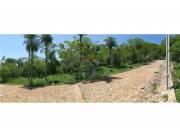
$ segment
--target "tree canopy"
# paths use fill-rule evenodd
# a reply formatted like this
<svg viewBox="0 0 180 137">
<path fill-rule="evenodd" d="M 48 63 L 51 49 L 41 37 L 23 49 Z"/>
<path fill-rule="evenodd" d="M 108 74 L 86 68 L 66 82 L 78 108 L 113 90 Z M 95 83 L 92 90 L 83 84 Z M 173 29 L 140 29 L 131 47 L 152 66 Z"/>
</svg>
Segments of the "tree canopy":
<svg viewBox="0 0 180 137">
<path fill-rule="evenodd" d="M 46 77 L 52 75 L 59 75 L 70 74 L 75 75 L 75 78 L 78 79 L 86 77 L 92 70 L 97 69 L 103 67 L 118 67 L 122 68 L 127 66 L 129 64 L 146 64 L 154 60 L 160 59 L 164 59 L 165 55 L 165 46 L 152 43 L 143 40 L 139 38 L 130 39 L 123 44 L 119 44 L 115 38 L 111 37 L 107 37 L 104 41 L 104 43 L 96 43 L 91 40 L 87 35 L 81 34 L 77 35 L 72 41 L 65 41 L 58 44 L 54 44 L 52 36 L 47 34 L 39 35 L 30 34 L 23 37 L 25 38 L 24 42 L 27 52 L 27 57 L 23 57 L 18 59 L 8 58 L 6 59 L 4 56 L 3 62 L 0 67 L 0 77 L 3 82 L 7 81 L 12 78 L 25 77 L 30 78 L 32 83 L 32 78 L 41 78 Z M 173 60 L 178 61 L 180 60 L 180 50 L 179 36 L 176 36 L 172 46 L 171 50 L 173 54 L 172 56 Z M 45 52 L 46 58 L 41 58 L 36 56 L 36 52 L 43 49 Z"/>
</svg>

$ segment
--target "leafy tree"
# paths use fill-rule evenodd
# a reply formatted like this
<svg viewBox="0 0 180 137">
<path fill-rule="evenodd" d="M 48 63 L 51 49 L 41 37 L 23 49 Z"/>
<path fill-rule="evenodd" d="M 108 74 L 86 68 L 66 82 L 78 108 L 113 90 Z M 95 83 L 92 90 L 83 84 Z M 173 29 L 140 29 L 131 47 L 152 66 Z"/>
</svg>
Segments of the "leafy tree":
<svg viewBox="0 0 180 137">
<path fill-rule="evenodd" d="M 57 74 L 57 70 L 59 63 L 59 61 L 57 59 L 56 54 L 58 50 L 57 49 L 58 46 L 56 44 L 52 44 L 50 47 L 48 56 L 49 62 L 49 64 L 48 69 L 50 74 Z"/>
<path fill-rule="evenodd" d="M 21 71 L 18 67 L 17 60 L 12 58 L 8 58 L 4 60 L 4 63 L 2 63 L 2 66 L 5 66 L 9 68 L 10 72 L 9 78 L 10 76 L 12 78 L 17 77 L 21 75 Z"/>
<path fill-rule="evenodd" d="M 45 79 L 47 82 L 48 68 L 48 57 L 49 47 L 52 43 L 53 39 L 51 35 L 47 34 L 43 34 L 42 36 L 41 34 L 41 41 L 45 48 L 45 56 L 46 60 L 45 58 L 46 64 L 46 68 Z"/>
<path fill-rule="evenodd" d="M 140 49 L 143 45 L 144 47 L 145 42 L 146 43 L 143 39 L 139 38 L 132 38 L 134 39 L 130 39 L 127 41 L 127 45 L 134 46 L 138 49 Z"/>
<path fill-rule="evenodd" d="M 45 72 L 46 68 L 45 70 L 46 67 L 44 59 L 40 58 L 36 56 L 34 56 L 33 67 L 32 65 L 33 71 L 33 77 L 36 77 L 41 78 L 45 76 Z M 22 75 L 26 77 L 28 76 L 29 66 L 29 62 L 30 61 L 26 60 L 23 65 L 23 70 Z"/>
<path fill-rule="evenodd" d="M 17 64 L 19 69 L 22 69 L 25 61 L 27 58 L 23 57 L 18 59 L 17 60 Z"/>
<path fill-rule="evenodd" d="M 97 62 L 98 60 L 99 66 L 107 66 L 108 65 L 109 55 L 109 49 L 103 45 L 101 45 L 100 44 L 99 49 L 97 52 L 96 57 Z"/>
<path fill-rule="evenodd" d="M 82 56 L 82 61 L 83 59 L 82 63 L 80 59 L 79 60 L 80 55 L 79 48 L 79 39 L 76 39 L 76 38 L 72 41 L 66 41 L 60 45 L 61 48 L 59 52 L 60 60 L 61 71 L 70 72 L 75 72 L 79 74 L 79 76 L 78 78 L 82 79 L 81 74 L 82 72 L 83 74 L 87 71 L 90 71 L 91 69 L 92 68 L 88 67 L 89 65 L 95 67 L 98 65 L 98 61 L 96 58 L 100 50 L 100 47 L 96 44 L 95 44 L 87 37 L 83 37 L 83 41 Z"/>
<path fill-rule="evenodd" d="M 2 82 L 5 82 L 10 78 L 11 72 L 10 68 L 6 66 L 2 66 L 0 69 L 0 77 L 2 78 Z"/>
<path fill-rule="evenodd" d="M 136 64 L 134 63 L 140 63 L 140 59 L 139 54 L 140 56 L 139 51 L 136 47 L 133 46 L 129 49 L 131 49 L 131 55 L 132 53 L 131 58 L 132 63 Z"/>
<path fill-rule="evenodd" d="M 143 60 L 141 60 L 142 56 L 142 54 L 140 53 L 142 49 L 145 45 L 146 43 L 143 39 L 139 38 L 135 38 L 131 39 L 127 40 L 128 41 L 124 44 L 130 46 L 132 47 L 130 47 L 131 51 L 132 54 L 131 59 L 133 63 L 139 63 Z"/>
<path fill-rule="evenodd" d="M 33 76 L 32 72 L 32 68 L 33 64 L 34 53 L 38 51 L 40 43 L 39 42 L 38 36 L 34 34 L 28 34 L 24 35 L 25 40 L 24 43 L 26 45 L 26 49 L 29 55 L 28 54 L 29 66 L 29 75 L 28 80 L 30 85 L 34 84 L 33 83 L 33 81 L 32 74 Z"/>
<path fill-rule="evenodd" d="M 15 64 L 17 63 L 17 60 L 12 58 L 7 58 L 5 61 L 6 64 L 12 64 L 10 63 Z"/>
<path fill-rule="evenodd" d="M 128 58 L 127 54 L 128 55 L 126 51 L 126 47 L 118 47 L 114 52 L 114 65 L 117 66 L 124 66 L 126 61 L 127 61 L 127 56 Z"/>
<path fill-rule="evenodd" d="M 113 47 L 117 46 L 117 42 L 116 42 L 115 38 L 111 37 L 108 37 L 105 39 L 106 45 L 109 49 L 109 57 L 111 67 L 113 64 L 112 51 Z"/>
<path fill-rule="evenodd" d="M 172 60 L 173 60 L 179 63 L 180 61 L 180 41 L 177 41 L 179 42 L 174 43 L 170 49 L 171 53 L 172 53 L 171 56 Z"/>
<path fill-rule="evenodd" d="M 46 65 L 44 61 L 45 60 L 42 60 L 38 58 L 37 57 L 34 61 L 33 69 L 34 71 L 34 76 L 36 76 L 40 78 L 45 76 L 46 74 Z"/>
<path fill-rule="evenodd" d="M 58 70 L 58 71 L 62 73 L 62 72 L 66 73 L 70 72 L 70 73 L 74 72 L 78 72 L 80 69 L 79 51 L 78 42 L 79 41 L 76 40 L 72 41 L 65 41 L 64 43 L 60 44 L 59 56 L 61 61 L 60 66 Z"/>
<path fill-rule="evenodd" d="M 85 34 L 78 34 L 80 43 L 80 65 L 81 77 L 82 80 L 82 62 L 83 60 L 82 61 L 83 55 L 83 50 L 82 52 L 83 44 L 83 36 L 84 38 Z"/>
</svg>

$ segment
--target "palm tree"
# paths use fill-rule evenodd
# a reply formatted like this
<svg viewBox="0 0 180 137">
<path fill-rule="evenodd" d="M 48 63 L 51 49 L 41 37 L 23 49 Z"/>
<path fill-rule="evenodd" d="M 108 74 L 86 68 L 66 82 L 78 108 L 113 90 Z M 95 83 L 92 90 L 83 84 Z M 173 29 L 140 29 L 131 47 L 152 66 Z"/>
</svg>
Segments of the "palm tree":
<svg viewBox="0 0 180 137">
<path fill-rule="evenodd" d="M 82 80 L 82 60 L 83 52 L 82 54 L 83 41 L 83 36 L 85 36 L 85 34 L 78 34 L 80 43 L 80 68 L 81 78 Z"/>
<path fill-rule="evenodd" d="M 110 66 L 114 65 L 113 64 L 112 51 L 113 47 L 117 46 L 117 42 L 116 42 L 115 38 L 111 37 L 107 37 L 105 40 L 106 44 L 107 47 L 108 45 L 109 51 L 109 56 L 110 62 Z"/>
<path fill-rule="evenodd" d="M 39 46 L 39 42 L 38 38 L 37 40 L 38 36 L 34 34 L 25 34 L 24 37 L 25 39 L 24 44 L 26 44 L 26 49 L 28 53 L 29 67 L 29 71 L 28 80 L 30 85 L 34 84 L 33 83 L 32 73 L 33 61 L 34 53 L 38 51 Z"/>
<path fill-rule="evenodd" d="M 41 41 L 43 45 L 45 48 L 45 59 L 46 57 L 45 61 L 46 65 L 46 69 L 45 80 L 47 81 L 48 67 L 48 55 L 49 47 L 52 43 L 53 39 L 51 35 L 47 34 L 43 34 L 42 36 L 41 34 Z"/>
</svg>

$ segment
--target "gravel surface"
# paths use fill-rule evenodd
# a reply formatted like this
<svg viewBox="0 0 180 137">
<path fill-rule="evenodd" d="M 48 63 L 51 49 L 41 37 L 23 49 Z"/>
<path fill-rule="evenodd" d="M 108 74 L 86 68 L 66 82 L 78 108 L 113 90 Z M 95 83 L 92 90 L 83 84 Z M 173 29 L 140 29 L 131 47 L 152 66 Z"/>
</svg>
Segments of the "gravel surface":
<svg viewBox="0 0 180 137">
<path fill-rule="evenodd" d="M 2 85 L 0 85 L 0 102 L 43 102 L 41 103 L 50 102 L 83 102 L 83 100 L 81 94 L 81 93 L 77 84 L 72 84 L 74 85 L 60 85 L 50 86 L 39 88 L 30 89 L 20 86 Z"/>
<path fill-rule="evenodd" d="M 0 84 L 0 102 L 44 102 L 42 103 L 49 102 L 159 102 L 163 101 L 160 93 L 164 88 L 164 83 L 165 85 L 164 79 L 162 74 L 164 74 L 165 70 L 164 66 L 165 62 L 164 60 L 159 60 L 150 64 L 140 67 L 133 70 L 117 74 L 95 81 L 88 82 L 84 83 L 59 85 L 50 86 L 39 88 L 30 89 L 20 86 L 4 85 Z"/>
<path fill-rule="evenodd" d="M 160 81 L 162 85 L 166 83 L 161 82 L 161 73 L 163 73 L 159 71 L 165 71 L 164 67 L 162 70 L 162 65 L 165 64 L 165 60 L 158 60 L 158 61 L 151 63 L 151 64 L 140 67 L 133 70 L 114 75 L 102 79 L 94 82 L 82 83 L 79 84 L 83 97 L 86 102 L 159 102 L 161 99 L 160 93 L 155 91 L 160 85 Z M 157 83 L 153 83 L 155 78 L 157 80 L 154 82 L 159 82 Z"/>
</svg>

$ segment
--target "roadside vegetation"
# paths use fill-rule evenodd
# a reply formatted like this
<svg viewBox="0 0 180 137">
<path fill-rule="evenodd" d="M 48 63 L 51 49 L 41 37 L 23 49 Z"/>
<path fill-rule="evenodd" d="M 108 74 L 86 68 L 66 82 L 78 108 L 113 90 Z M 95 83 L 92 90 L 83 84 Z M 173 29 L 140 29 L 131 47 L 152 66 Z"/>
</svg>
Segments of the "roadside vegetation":
<svg viewBox="0 0 180 137">
<path fill-rule="evenodd" d="M 96 43 L 91 40 L 88 36 L 89 35 L 79 34 L 71 41 L 65 41 L 62 43 L 57 44 L 53 43 L 53 38 L 50 34 L 38 35 L 32 34 L 24 35 L 24 47 L 26 45 L 27 57 L 23 57 L 18 59 L 2 57 L 1 61 L 0 72 L 0 83 L 13 84 L 19 84 L 27 86 L 31 86 L 36 87 L 55 84 L 74 83 L 82 81 L 92 80 L 107 76 L 113 74 L 130 70 L 151 62 L 158 59 L 164 59 L 165 55 L 165 46 L 147 42 L 142 39 L 137 38 L 131 39 L 122 44 L 118 44 L 116 39 L 112 37 L 108 37 L 101 43 Z M 36 55 L 37 51 L 41 51 L 41 53 L 45 55 L 45 58 L 41 58 Z"/>
<path fill-rule="evenodd" d="M 172 75 L 174 87 L 175 91 L 176 99 L 179 103 L 180 101 L 180 35 L 174 35 L 170 37 L 170 51 L 171 59 L 173 66 Z M 166 40 L 162 41 L 165 42 L 165 41 Z"/>
</svg>

